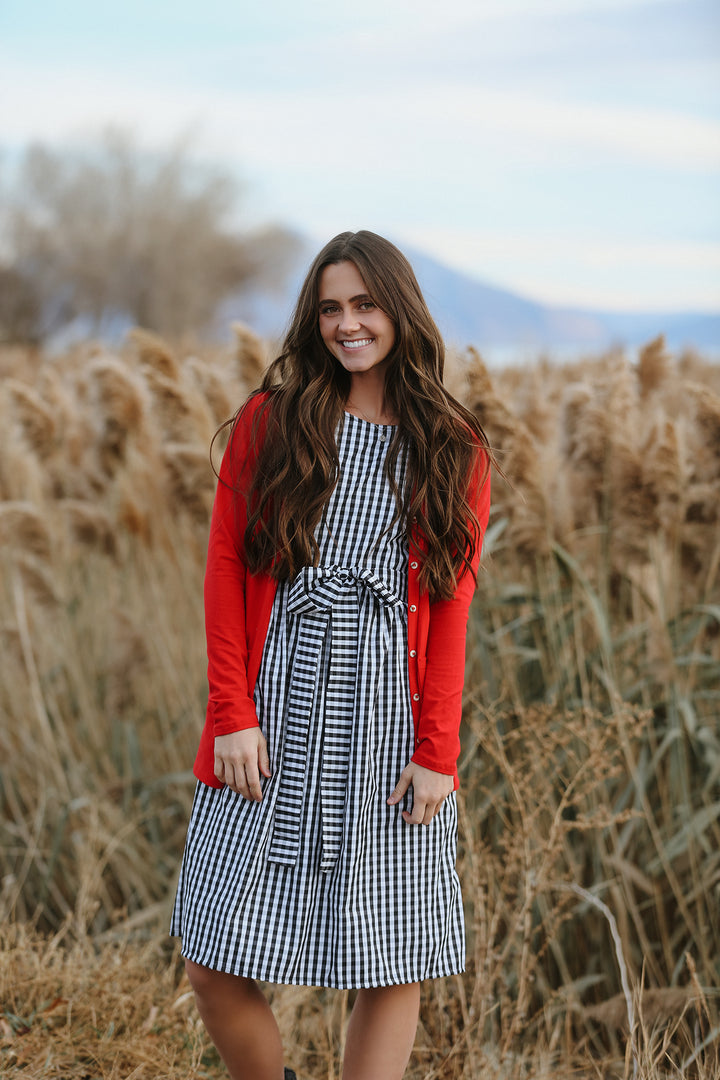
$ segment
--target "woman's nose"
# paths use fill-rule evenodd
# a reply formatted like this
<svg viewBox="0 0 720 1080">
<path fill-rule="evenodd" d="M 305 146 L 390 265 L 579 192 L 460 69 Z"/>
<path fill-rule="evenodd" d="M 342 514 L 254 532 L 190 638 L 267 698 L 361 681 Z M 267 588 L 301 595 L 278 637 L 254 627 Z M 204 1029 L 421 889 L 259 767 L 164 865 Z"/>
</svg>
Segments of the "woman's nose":
<svg viewBox="0 0 720 1080">
<path fill-rule="evenodd" d="M 360 326 L 360 324 L 356 314 L 351 309 L 349 310 L 343 311 L 340 322 L 340 330 L 344 333 L 348 333 L 356 331 Z"/>
</svg>

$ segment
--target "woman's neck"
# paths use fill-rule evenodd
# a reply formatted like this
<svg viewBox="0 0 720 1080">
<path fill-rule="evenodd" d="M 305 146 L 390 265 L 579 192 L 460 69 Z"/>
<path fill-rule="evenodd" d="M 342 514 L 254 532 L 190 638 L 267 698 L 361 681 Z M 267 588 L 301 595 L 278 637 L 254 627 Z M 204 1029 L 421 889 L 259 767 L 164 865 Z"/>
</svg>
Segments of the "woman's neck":
<svg viewBox="0 0 720 1080">
<path fill-rule="evenodd" d="M 376 424 L 396 424 L 397 419 L 387 405 L 385 399 L 385 381 L 374 378 L 360 378 L 356 375 L 352 379 L 349 393 L 345 403 L 345 409 L 352 414 Z"/>
</svg>

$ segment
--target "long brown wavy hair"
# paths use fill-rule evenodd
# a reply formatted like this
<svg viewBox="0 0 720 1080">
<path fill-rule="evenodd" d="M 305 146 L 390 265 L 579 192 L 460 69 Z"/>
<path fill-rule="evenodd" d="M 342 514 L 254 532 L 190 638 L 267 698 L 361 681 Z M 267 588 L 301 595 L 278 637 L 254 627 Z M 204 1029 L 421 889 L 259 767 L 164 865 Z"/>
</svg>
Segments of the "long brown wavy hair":
<svg viewBox="0 0 720 1080">
<path fill-rule="evenodd" d="M 385 404 L 398 421 L 386 458 L 386 472 L 397 502 L 396 519 L 413 543 L 413 525 L 424 539 L 420 585 L 434 599 L 452 597 L 459 575 L 470 563 L 479 543 L 478 522 L 470 501 L 470 487 L 483 483 L 492 457 L 487 438 L 475 416 L 454 399 L 442 385 L 445 348 L 408 260 L 391 242 L 369 231 L 343 232 L 330 241 L 315 258 L 304 281 L 281 352 L 268 369 L 259 391 L 267 393 L 267 399 L 257 410 L 254 423 L 265 427 L 248 501 L 248 522 L 244 540 L 247 564 L 251 572 L 266 571 L 279 580 L 292 579 L 305 565 L 317 565 L 319 550 L 314 533 L 338 477 L 339 465 L 336 434 L 350 390 L 350 376 L 323 343 L 319 327 L 319 281 L 324 268 L 347 260 L 355 265 L 373 302 L 393 321 L 396 339 L 386 362 Z M 398 457 L 404 452 L 406 465 L 401 490 L 395 478 Z"/>
</svg>

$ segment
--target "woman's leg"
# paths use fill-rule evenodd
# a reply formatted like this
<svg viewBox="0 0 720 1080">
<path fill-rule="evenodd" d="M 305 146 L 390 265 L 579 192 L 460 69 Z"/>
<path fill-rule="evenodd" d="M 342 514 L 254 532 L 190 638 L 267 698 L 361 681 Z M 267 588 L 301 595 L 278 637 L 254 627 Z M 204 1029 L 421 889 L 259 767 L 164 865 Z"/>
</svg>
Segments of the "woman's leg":
<svg viewBox="0 0 720 1080">
<path fill-rule="evenodd" d="M 413 983 L 394 986 L 359 990 L 348 1026 L 342 1080 L 401 1080 L 411 1054 L 417 1027 L 420 997 L 420 983 Z"/>
<path fill-rule="evenodd" d="M 212 970 L 187 960 L 185 964 L 201 1018 L 225 1065 L 232 1080 L 283 1080 L 283 1053 L 279 1030 L 269 1004 L 254 980 Z"/>
</svg>

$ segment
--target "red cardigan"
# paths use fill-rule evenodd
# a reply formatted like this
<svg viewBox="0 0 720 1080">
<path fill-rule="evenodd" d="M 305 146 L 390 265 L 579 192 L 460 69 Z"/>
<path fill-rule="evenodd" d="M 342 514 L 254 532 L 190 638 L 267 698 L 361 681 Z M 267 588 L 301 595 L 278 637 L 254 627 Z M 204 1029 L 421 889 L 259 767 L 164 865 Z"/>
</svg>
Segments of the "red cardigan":
<svg viewBox="0 0 720 1080">
<path fill-rule="evenodd" d="M 268 395 L 256 395 L 243 407 L 223 458 L 212 514 L 204 592 L 208 662 L 209 698 L 205 723 L 194 767 L 195 776 L 210 787 L 223 787 L 214 774 L 214 737 L 259 725 L 253 698 L 277 584 L 267 573 L 250 574 L 245 564 L 243 542 L 247 518 L 245 499 L 236 497 L 233 490 L 248 491 L 258 450 L 252 439 L 252 419 Z M 475 585 L 472 573 L 464 572 L 452 599 L 430 602 L 427 592 L 420 593 L 418 577 L 423 546 L 422 536 L 414 536 L 410 546 L 408 592 L 408 672 L 415 731 L 414 763 L 453 777 L 457 788 L 457 769 L 468 612 Z M 490 485 L 489 474 L 477 493 L 476 508 L 480 531 L 473 568 L 477 572 L 481 543 L 489 515 Z M 258 434 L 261 439 L 267 412 L 263 413 Z"/>
</svg>

